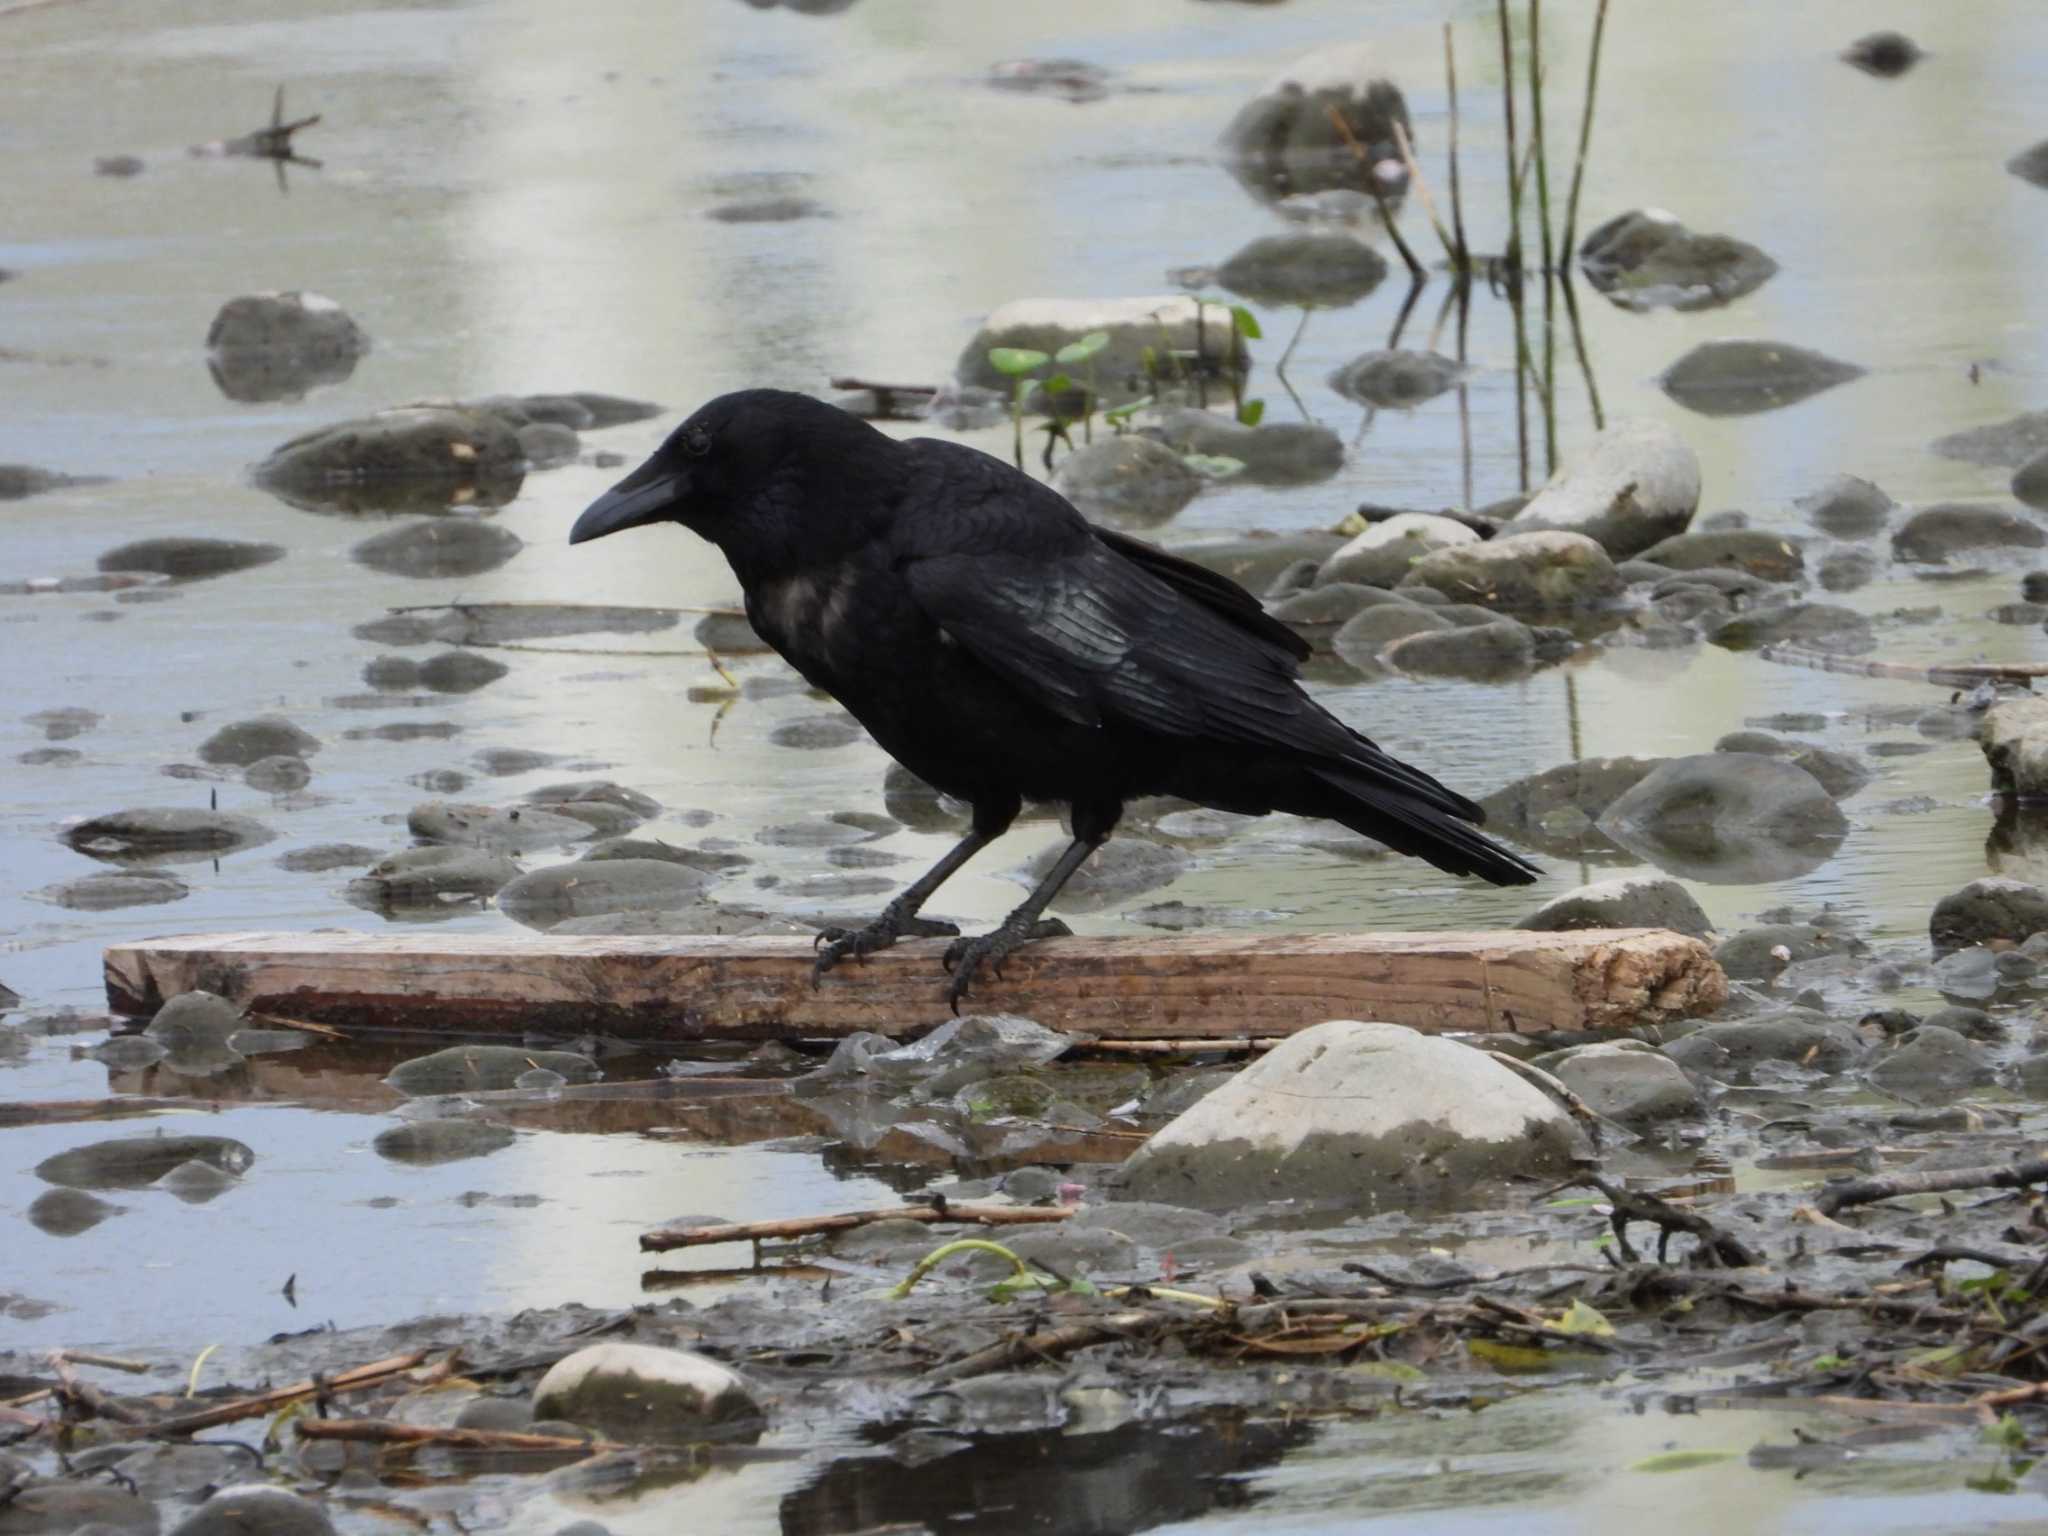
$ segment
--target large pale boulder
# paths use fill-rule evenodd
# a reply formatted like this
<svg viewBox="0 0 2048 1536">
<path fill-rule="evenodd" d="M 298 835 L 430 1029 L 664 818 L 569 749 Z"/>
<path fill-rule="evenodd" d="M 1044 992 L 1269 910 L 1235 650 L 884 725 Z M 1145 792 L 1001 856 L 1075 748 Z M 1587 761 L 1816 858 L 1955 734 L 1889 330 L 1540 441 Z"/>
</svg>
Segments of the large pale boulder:
<svg viewBox="0 0 2048 1536">
<path fill-rule="evenodd" d="M 737 1431 L 760 1424 L 762 1410 L 744 1379 L 723 1364 L 688 1351 L 615 1341 L 581 1349 L 554 1364 L 534 1388 L 534 1410 L 537 1418 L 566 1420 L 633 1443 L 690 1442 L 713 1430 Z"/>
<path fill-rule="evenodd" d="M 2027 800 L 2048 797 L 2048 699 L 2027 695 L 2002 701 L 1984 712 L 1978 739 L 1989 766 L 1994 789 Z"/>
<path fill-rule="evenodd" d="M 1479 533 L 1455 519 L 1427 513 L 1403 513 L 1370 524 L 1325 560 L 1315 576 L 1318 585 L 1340 582 L 1392 588 L 1403 580 L 1418 559 L 1442 549 L 1479 543 Z"/>
<path fill-rule="evenodd" d="M 1344 1200 L 1360 1207 L 1455 1200 L 1477 1182 L 1520 1174 L 1555 1176 L 1569 1170 L 1579 1153 L 1579 1136 L 1569 1118 L 1526 1080 L 1467 1046 L 1391 1024 L 1337 1019 L 1300 1032 L 1168 1124 L 1126 1163 L 1119 1178 L 1131 1197 L 1213 1208 L 1275 1199 Z"/>
<path fill-rule="evenodd" d="M 1634 556 L 1662 540 L 1684 532 L 1697 510 L 1702 487 L 1698 456 L 1682 436 L 1660 420 L 1642 419 L 1617 423 L 1597 435 L 1582 458 L 1560 469 L 1507 526 L 1510 533 L 1549 529 L 1581 533 L 1596 540 L 1616 561 Z"/>
</svg>

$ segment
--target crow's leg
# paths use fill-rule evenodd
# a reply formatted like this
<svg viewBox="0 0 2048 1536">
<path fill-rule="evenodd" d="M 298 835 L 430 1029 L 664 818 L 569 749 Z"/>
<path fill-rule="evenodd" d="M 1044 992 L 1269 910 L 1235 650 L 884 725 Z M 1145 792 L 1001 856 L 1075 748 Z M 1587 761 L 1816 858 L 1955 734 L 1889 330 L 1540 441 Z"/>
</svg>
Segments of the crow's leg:
<svg viewBox="0 0 2048 1536">
<path fill-rule="evenodd" d="M 959 933 L 957 925 L 918 917 L 921 907 L 953 873 L 1007 829 L 1021 807 L 1013 800 L 1007 804 L 976 804 L 971 831 L 930 869 L 888 903 L 875 920 L 856 930 L 830 926 L 817 935 L 818 954 L 814 966 L 814 987 L 822 976 L 847 956 L 859 957 L 892 946 L 899 938 L 951 936 Z"/>
<path fill-rule="evenodd" d="M 1042 912 L 1076 871 L 1108 838 L 1122 810 L 1120 803 L 1110 807 L 1074 807 L 1074 839 L 1052 869 L 1024 901 L 988 934 L 958 940 L 947 949 L 944 962 L 952 975 L 945 993 L 955 1014 L 983 964 L 999 977 L 1002 964 L 1016 949 L 1035 940 L 1071 932 L 1059 919 L 1042 919 Z"/>
</svg>

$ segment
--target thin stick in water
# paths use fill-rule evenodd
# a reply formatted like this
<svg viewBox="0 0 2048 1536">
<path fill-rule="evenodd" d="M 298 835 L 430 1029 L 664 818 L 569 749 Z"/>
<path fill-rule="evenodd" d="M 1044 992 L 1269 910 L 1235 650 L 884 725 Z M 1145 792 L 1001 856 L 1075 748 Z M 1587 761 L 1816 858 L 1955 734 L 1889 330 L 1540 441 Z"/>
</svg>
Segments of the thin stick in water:
<svg viewBox="0 0 2048 1536">
<path fill-rule="evenodd" d="M 1544 302 L 1543 363 L 1541 383 L 1545 425 L 1546 472 L 1554 474 L 1558 466 L 1555 375 L 1555 255 L 1552 243 L 1543 98 L 1544 78 L 1541 60 L 1541 0 L 1529 0 L 1528 47 L 1532 149 L 1536 176 Z"/>
<path fill-rule="evenodd" d="M 1567 202 L 1560 249 L 1565 263 L 1572 259 L 1580 194 L 1590 141 L 1595 107 L 1598 73 L 1609 0 L 1598 0 L 1589 56 L 1587 81 L 1574 171 Z"/>
<path fill-rule="evenodd" d="M 1385 230 L 1414 280 L 1426 280 L 1425 270 L 1400 233 L 1384 196 L 1379 188 L 1365 147 L 1359 142 L 1339 109 L 1334 104 L 1328 108 L 1329 119 L 1363 169 L 1367 189 L 1372 197 Z"/>
<path fill-rule="evenodd" d="M 1458 153 L 1458 132 L 1459 122 L 1456 73 L 1452 25 L 1446 21 L 1443 31 L 1448 96 L 1449 126 L 1448 142 L 1449 180 L 1454 236 L 1456 244 L 1455 267 L 1461 278 L 1469 277 L 1471 261 L 1462 212 L 1461 186 Z"/>
<path fill-rule="evenodd" d="M 1520 179 L 1517 169 L 1517 139 L 1514 105 L 1514 77 L 1508 0 L 1497 0 L 1503 71 L 1503 95 L 1506 167 L 1508 183 L 1510 233 L 1504 260 L 1510 286 L 1519 291 L 1521 270 L 1520 195 Z"/>
</svg>

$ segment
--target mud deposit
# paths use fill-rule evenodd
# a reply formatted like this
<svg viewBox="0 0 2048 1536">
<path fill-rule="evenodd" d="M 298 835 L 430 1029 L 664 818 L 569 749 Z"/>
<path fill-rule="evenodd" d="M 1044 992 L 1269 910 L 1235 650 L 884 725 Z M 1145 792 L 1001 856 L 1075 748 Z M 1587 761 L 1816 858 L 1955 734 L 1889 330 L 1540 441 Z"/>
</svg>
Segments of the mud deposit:
<svg viewBox="0 0 2048 1536">
<path fill-rule="evenodd" d="M 1475 249 L 1506 240 L 1499 45 L 1491 13 L 1404 0 L 931 6 L 908 0 L 365 4 L 0 4 L 7 214 L 0 252 L 0 1530 L 515 1532 L 2029 1530 L 2043 1526 L 2045 1232 L 2034 1194 L 1967 1173 L 2025 1163 L 2047 1133 L 2045 826 L 2022 797 L 2048 783 L 2048 737 L 1996 682 L 1928 667 L 2046 661 L 2042 125 L 2048 22 L 2018 3 L 1612 8 L 1579 233 L 1602 237 L 1576 293 L 1585 356 L 1558 315 L 1554 422 L 1518 388 L 1513 312 L 1485 283 L 1462 313 L 1441 274 L 1413 298 L 1351 162 L 1288 182 L 1220 136 L 1296 60 L 1369 43 L 1440 204 L 1448 192 L 1442 24 L 1458 47 L 1462 195 Z M 1308 685 L 1337 714 L 1475 798 L 1548 876 L 1531 892 L 1466 885 L 1325 826 L 1140 804 L 1061 910 L 1080 933 L 1497 928 L 1653 920 L 1714 943 L 1734 994 L 1716 1018 L 1519 1047 L 1605 1122 L 1575 1169 L 1486 1178 L 1433 1205 L 1135 1203 L 1116 1180 L 1138 1145 L 1247 1067 L 1245 1054 L 1105 1053 L 1057 1034 L 915 1049 L 664 1048 L 577 1031 L 435 1061 L 448 1039 L 355 1039 L 197 1002 L 151 1027 L 106 1018 L 100 951 L 150 933 L 257 930 L 786 933 L 866 915 L 952 843 L 959 820 L 750 636 L 717 553 L 671 529 L 567 549 L 574 515 L 706 397 L 742 386 L 945 385 L 987 316 L 1026 299 L 1116 303 L 1189 294 L 1250 305 L 1246 428 L 1230 420 L 1230 365 L 1195 339 L 1210 396 L 1136 414 L 1145 449 L 1093 453 L 1063 481 L 1096 517 L 1229 570 L 1317 644 Z M 892 1208 L 940 1198 L 1045 1218 L 986 1230 L 907 1223 L 642 1251 L 648 1232 Z M 1042 815 L 973 862 L 931 908 L 973 930 L 1002 916 L 1064 836 Z M 629 1411 L 546 1378 L 584 1348 L 634 1344 L 700 1357 Z M 1593 8 L 1543 8 L 1553 198 L 1568 178 Z M 953 391 L 922 426 L 1008 457 L 1002 411 Z M 1422 200 L 1375 138 L 1409 243 L 1438 258 Z M 297 129 L 290 165 L 251 156 L 274 109 Z M 1905 1179 L 1887 1199 L 1843 1203 L 1844 1180 Z"/>
</svg>

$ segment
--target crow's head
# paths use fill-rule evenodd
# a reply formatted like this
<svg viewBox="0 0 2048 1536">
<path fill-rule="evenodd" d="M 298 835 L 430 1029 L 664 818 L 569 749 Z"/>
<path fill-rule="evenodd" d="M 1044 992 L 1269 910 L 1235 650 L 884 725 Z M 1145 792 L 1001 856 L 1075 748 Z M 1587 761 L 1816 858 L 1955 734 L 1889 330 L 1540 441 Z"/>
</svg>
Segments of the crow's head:
<svg viewBox="0 0 2048 1536">
<path fill-rule="evenodd" d="M 591 504 L 578 518 L 568 538 L 572 545 L 654 522 L 675 522 L 723 545 L 747 537 L 749 526 L 828 487 L 829 466 L 856 463 L 890 440 L 839 409 L 808 396 L 775 390 L 747 390 L 720 396 L 698 409 L 639 467 Z"/>
</svg>

